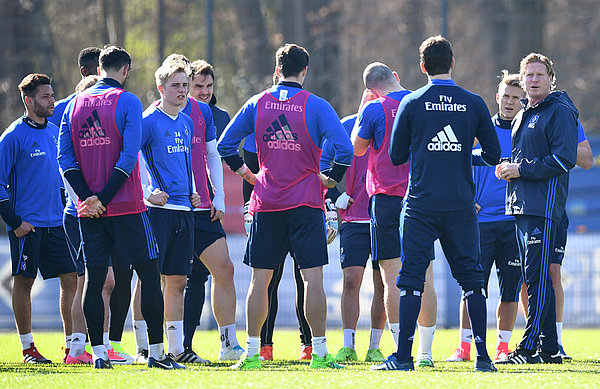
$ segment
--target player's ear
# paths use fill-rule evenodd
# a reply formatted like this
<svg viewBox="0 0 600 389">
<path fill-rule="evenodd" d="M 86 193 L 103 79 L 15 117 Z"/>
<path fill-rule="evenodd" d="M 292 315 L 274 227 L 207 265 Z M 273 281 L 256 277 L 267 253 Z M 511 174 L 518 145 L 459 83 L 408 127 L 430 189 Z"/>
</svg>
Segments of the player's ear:
<svg viewBox="0 0 600 389">
<path fill-rule="evenodd" d="M 423 61 L 420 61 L 420 68 L 422 72 L 422 73 L 427 74 L 427 72 L 425 68 L 424 63 Z"/>
<path fill-rule="evenodd" d="M 400 81 L 398 73 L 395 71 L 392 72 L 398 82 L 399 84 L 400 82 Z"/>
<path fill-rule="evenodd" d="M 499 105 L 500 101 L 500 97 L 498 93 L 496 93 L 496 101 Z"/>
<path fill-rule="evenodd" d="M 158 84 L 160 85 L 157 85 L 157 88 L 160 94 L 163 94 L 163 90 L 162 85 Z"/>
</svg>

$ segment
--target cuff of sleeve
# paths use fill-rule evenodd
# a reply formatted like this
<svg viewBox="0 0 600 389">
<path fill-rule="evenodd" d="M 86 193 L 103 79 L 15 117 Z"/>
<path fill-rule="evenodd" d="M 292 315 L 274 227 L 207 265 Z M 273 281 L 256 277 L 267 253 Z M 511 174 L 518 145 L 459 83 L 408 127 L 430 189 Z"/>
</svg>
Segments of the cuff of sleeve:
<svg viewBox="0 0 600 389">
<path fill-rule="evenodd" d="M 13 230 L 17 229 L 21 225 L 22 221 L 21 217 L 19 215 L 15 214 L 10 205 L 10 200 L 0 201 L 0 215 L 7 225 Z"/>
<path fill-rule="evenodd" d="M 223 197 L 221 196 L 215 196 L 213 200 L 212 199 L 212 203 L 216 210 L 220 211 L 225 212 L 225 202 Z"/>
<path fill-rule="evenodd" d="M 109 180 L 100 193 L 97 194 L 99 200 L 101 201 L 102 205 L 106 206 L 114 197 L 118 191 L 124 183 L 129 177 L 124 171 L 115 167 Z"/>
<path fill-rule="evenodd" d="M 244 165 L 244 161 L 243 160 L 239 154 L 229 156 L 223 158 L 224 160 L 232 171 L 236 172 L 238 169 Z"/>
<path fill-rule="evenodd" d="M 339 163 L 335 162 L 330 172 L 329 177 L 337 182 L 341 181 L 348 167 L 348 166 L 337 164 Z"/>
<path fill-rule="evenodd" d="M 64 172 L 64 176 L 75 192 L 80 199 L 84 200 L 93 195 L 93 194 L 87 185 L 80 170 L 76 169 L 72 169 Z"/>
</svg>

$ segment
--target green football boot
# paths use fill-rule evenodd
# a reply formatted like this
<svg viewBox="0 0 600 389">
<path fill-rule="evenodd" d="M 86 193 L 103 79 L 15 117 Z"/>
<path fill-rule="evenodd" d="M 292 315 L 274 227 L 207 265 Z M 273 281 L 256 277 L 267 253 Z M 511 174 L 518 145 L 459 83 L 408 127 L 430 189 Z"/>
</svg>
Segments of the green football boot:
<svg viewBox="0 0 600 389">
<path fill-rule="evenodd" d="M 260 354 L 256 352 L 252 357 L 248 357 L 245 353 L 238 362 L 230 367 L 230 369 L 239 370 L 249 370 L 260 369 L 262 368 L 260 360 Z"/>
<path fill-rule="evenodd" d="M 338 352 L 334 358 L 336 362 L 358 361 L 358 357 L 356 351 L 353 349 L 349 347 L 342 347 Z"/>
<path fill-rule="evenodd" d="M 313 353 L 312 358 L 310 365 L 310 369 L 342 369 L 346 366 L 341 365 L 336 362 L 331 354 L 327 354 L 327 356 L 323 358 L 318 357 L 317 354 Z"/>
<path fill-rule="evenodd" d="M 372 348 L 374 349 L 369 349 L 366 355 L 365 361 L 368 362 L 382 362 L 386 359 L 385 358 L 380 348 Z"/>
</svg>

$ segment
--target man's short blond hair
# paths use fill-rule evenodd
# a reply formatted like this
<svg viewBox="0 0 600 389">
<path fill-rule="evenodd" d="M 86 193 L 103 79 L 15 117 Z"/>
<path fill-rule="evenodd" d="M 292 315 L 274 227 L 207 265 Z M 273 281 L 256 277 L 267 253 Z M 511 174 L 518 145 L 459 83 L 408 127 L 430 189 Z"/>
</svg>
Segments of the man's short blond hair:
<svg viewBox="0 0 600 389">
<path fill-rule="evenodd" d="M 551 80 L 551 90 L 554 89 L 556 77 L 555 72 L 553 66 L 553 62 L 547 57 L 542 54 L 538 53 L 534 53 L 532 52 L 522 59 L 520 63 L 520 74 L 521 80 L 524 76 L 525 70 L 528 64 L 533 63 L 542 63 L 546 67 L 547 73 Z"/>
<path fill-rule="evenodd" d="M 500 78 L 500 81 L 498 85 L 498 89 L 502 84 L 509 86 L 517 87 L 521 88 L 520 79 L 520 75 L 518 74 L 510 74 L 508 70 L 504 69 L 501 71 L 501 75 L 497 78 Z"/>
<path fill-rule="evenodd" d="M 97 81 L 101 78 L 97 75 L 89 75 L 84 78 L 79 82 L 75 88 L 75 92 L 81 92 L 89 88 L 97 83 Z"/>
<path fill-rule="evenodd" d="M 185 62 L 181 61 L 164 62 L 155 72 L 155 80 L 157 85 L 163 85 L 169 78 L 177 73 L 184 73 L 188 78 L 190 74 L 189 66 L 187 66 Z"/>
</svg>

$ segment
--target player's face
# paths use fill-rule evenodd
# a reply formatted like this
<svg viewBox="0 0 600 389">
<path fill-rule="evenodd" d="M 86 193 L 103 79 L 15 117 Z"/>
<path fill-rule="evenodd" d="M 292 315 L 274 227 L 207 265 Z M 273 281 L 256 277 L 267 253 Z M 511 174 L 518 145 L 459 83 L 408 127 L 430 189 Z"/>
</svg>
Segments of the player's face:
<svg viewBox="0 0 600 389">
<path fill-rule="evenodd" d="M 52 89 L 51 85 L 38 85 L 35 95 L 31 100 L 32 103 L 31 108 L 34 114 L 39 117 L 49 117 L 53 115 L 55 102 L 53 89 Z"/>
<path fill-rule="evenodd" d="M 200 74 L 192 79 L 191 84 L 190 91 L 190 95 L 196 99 L 207 104 L 209 103 L 213 95 L 213 91 L 214 81 L 212 75 L 204 75 Z"/>
<path fill-rule="evenodd" d="M 524 97 L 524 91 L 519 87 L 508 85 L 504 83 L 501 83 L 498 90 L 497 97 L 497 101 L 499 105 L 499 113 L 501 118 L 509 120 L 514 118 L 521 108 L 521 104 L 520 99 Z"/>
<path fill-rule="evenodd" d="M 186 74 L 182 72 L 178 72 L 168 78 L 162 87 L 162 95 L 163 101 L 173 106 L 180 107 L 184 106 L 187 102 L 188 84 L 188 78 Z"/>
<path fill-rule="evenodd" d="M 525 90 L 531 103 L 535 104 L 539 102 L 549 95 L 552 82 L 552 80 L 548 74 L 546 67 L 543 63 L 537 62 L 533 62 L 528 64 L 522 77 L 521 84 L 525 86 Z"/>
</svg>

